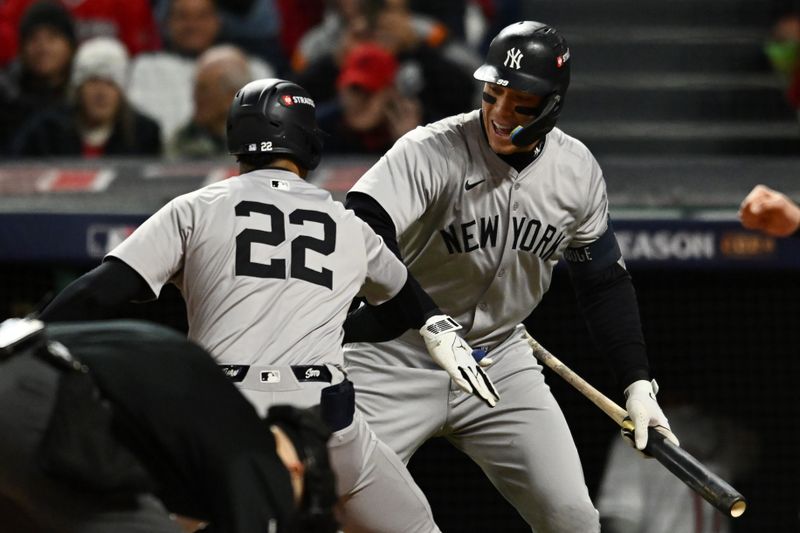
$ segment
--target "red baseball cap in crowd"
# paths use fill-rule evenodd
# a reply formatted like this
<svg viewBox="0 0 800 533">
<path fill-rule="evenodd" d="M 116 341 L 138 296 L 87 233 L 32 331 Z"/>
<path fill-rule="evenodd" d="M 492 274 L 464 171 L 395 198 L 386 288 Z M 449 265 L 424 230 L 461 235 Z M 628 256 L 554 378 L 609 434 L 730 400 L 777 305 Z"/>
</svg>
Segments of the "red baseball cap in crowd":
<svg viewBox="0 0 800 533">
<path fill-rule="evenodd" d="M 392 53 L 374 43 L 362 43 L 353 47 L 346 55 L 337 82 L 339 89 L 350 86 L 357 86 L 369 92 L 376 92 L 393 84 L 398 67 L 397 61 Z"/>
</svg>

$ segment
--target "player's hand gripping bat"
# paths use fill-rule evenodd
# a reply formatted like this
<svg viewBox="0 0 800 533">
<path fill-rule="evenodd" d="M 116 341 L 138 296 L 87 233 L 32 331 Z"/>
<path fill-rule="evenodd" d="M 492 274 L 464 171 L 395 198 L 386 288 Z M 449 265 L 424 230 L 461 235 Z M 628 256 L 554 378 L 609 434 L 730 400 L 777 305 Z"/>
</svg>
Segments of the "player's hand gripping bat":
<svg viewBox="0 0 800 533">
<path fill-rule="evenodd" d="M 690 454 L 668 440 L 651 426 L 648 431 L 648 443 L 643 451 L 656 459 L 677 477 L 723 513 L 735 518 L 741 516 L 747 507 L 744 497 L 727 482 L 712 472 Z M 544 348 L 526 332 L 526 337 L 535 357 L 550 368 L 591 401 L 625 430 L 633 432 L 633 425 L 624 409 L 597 390 Z"/>
</svg>

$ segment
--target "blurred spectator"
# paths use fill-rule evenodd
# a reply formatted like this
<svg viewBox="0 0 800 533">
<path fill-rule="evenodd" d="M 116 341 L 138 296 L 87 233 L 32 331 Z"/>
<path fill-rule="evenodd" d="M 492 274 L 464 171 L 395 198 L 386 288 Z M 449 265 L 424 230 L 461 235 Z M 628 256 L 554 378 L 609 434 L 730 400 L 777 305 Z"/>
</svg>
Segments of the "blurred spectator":
<svg viewBox="0 0 800 533">
<path fill-rule="evenodd" d="M 274 0 L 216 0 L 222 19 L 222 27 L 220 41 L 234 44 L 251 54 L 272 65 L 275 72 L 284 72 L 288 67 L 288 60 L 280 44 L 281 18 Z"/>
<path fill-rule="evenodd" d="M 306 32 L 301 38 L 297 45 L 291 58 L 291 67 L 296 72 L 304 72 L 308 66 L 326 58 L 332 57 L 337 65 L 342 54 L 340 50 L 345 48 L 349 40 L 346 35 L 350 32 L 363 39 L 368 38 L 366 25 L 367 21 L 361 8 L 362 0 L 329 0 L 329 6 L 320 23 Z M 314 95 L 314 90 L 310 91 Z"/>
<path fill-rule="evenodd" d="M 149 0 L 61 0 L 62 4 L 70 11 L 75 20 L 79 42 L 92 37 L 101 36 L 115 37 L 123 42 L 132 56 L 144 51 L 160 49 L 160 38 Z M 35 0 L 5 0 L 0 2 L 0 66 L 9 62 L 17 55 L 17 30 L 24 12 Z"/>
<path fill-rule="evenodd" d="M 52 2 L 39 2 L 30 6 L 21 20 L 19 31 L 19 57 L 0 76 L 0 153 L 6 153 L 9 149 L 8 144 L 18 129 L 34 112 L 65 103 L 72 61 L 76 46 L 76 35 L 72 17 L 62 5 Z"/>
<path fill-rule="evenodd" d="M 487 26 L 483 33 L 482 41 L 479 46 L 479 51 L 480 55 L 485 55 L 492 39 L 505 27 L 515 21 L 526 19 L 522 11 L 522 3 L 516 0 L 475 0 L 479 5 Z"/>
<path fill-rule="evenodd" d="M 161 142 L 158 124 L 135 111 L 127 102 L 124 95 L 128 63 L 127 51 L 116 38 L 98 37 L 86 41 L 79 47 L 75 56 L 70 85 L 71 102 L 69 106 L 37 115 L 21 133 L 15 144 L 15 154 L 23 156 L 79 156 L 90 158 L 105 155 L 158 155 L 161 151 Z"/>
<path fill-rule="evenodd" d="M 336 95 L 335 84 L 343 58 L 352 47 L 364 41 L 376 41 L 396 56 L 399 62 L 396 84 L 405 95 L 416 97 L 422 102 L 426 121 L 470 110 L 477 105 L 478 95 L 471 75 L 479 63 L 478 57 L 462 43 L 447 38 L 447 30 L 441 23 L 409 11 L 405 0 L 335 0 L 323 23 L 305 36 L 296 50 L 293 65 L 297 70 L 294 79 L 307 89 L 317 101 L 327 101 Z"/>
<path fill-rule="evenodd" d="M 765 52 L 775 71 L 780 74 L 786 83 L 786 96 L 789 103 L 798 114 L 800 120 L 800 13 L 790 13 L 779 18 L 771 30 L 770 36 L 765 45 Z"/>
<path fill-rule="evenodd" d="M 292 57 L 298 44 L 303 36 L 312 28 L 321 23 L 327 2 L 326 0 L 276 0 L 280 14 L 281 22 L 280 41 L 283 52 L 288 59 Z"/>
<path fill-rule="evenodd" d="M 276 5 L 276 0 L 215 0 L 215 5 L 220 21 L 220 30 L 217 42 L 234 44 L 249 54 L 260 58 L 273 66 L 277 72 L 282 72 L 288 65 L 287 57 L 281 47 L 279 37 L 282 28 L 281 14 Z M 156 16 L 162 26 L 166 26 L 171 0 L 153 0 Z"/>
<path fill-rule="evenodd" d="M 597 498 L 603 533 L 729 533 L 731 528 L 730 520 L 654 459 L 644 457 L 619 437 L 615 436 Z M 753 468 L 758 452 L 756 434 L 741 427 L 740 423 L 710 415 L 693 406 L 682 405 L 664 409 L 672 427 L 681 437 L 681 446 L 710 469 L 727 481 L 739 479 Z"/>
<path fill-rule="evenodd" d="M 165 42 L 167 48 L 161 51 L 142 55 L 134 59 L 127 93 L 130 100 L 137 108 L 159 122 L 164 140 L 172 138 L 178 128 L 187 122 L 192 116 L 193 104 L 192 94 L 197 57 L 217 42 L 222 22 L 213 0 L 169 0 L 169 9 L 167 18 Z M 253 78 L 266 78 L 274 76 L 273 68 L 257 58 L 249 58 Z"/>
<path fill-rule="evenodd" d="M 395 54 L 400 62 L 396 85 L 405 96 L 416 96 L 422 103 L 426 122 L 471 110 L 478 105 L 479 96 L 472 74 L 481 62 L 477 55 L 459 40 L 447 38 L 447 30 L 438 22 L 409 11 L 406 0 L 385 0 L 384 6 L 375 16 L 374 33 L 377 40 Z"/>
<path fill-rule="evenodd" d="M 442 22 L 448 29 L 451 35 L 474 46 L 482 56 L 487 51 L 489 42 L 501 30 L 508 25 L 516 21 L 526 19 L 521 10 L 522 3 L 518 0 L 407 0 L 410 9 L 415 12 L 426 15 Z M 469 28 L 470 24 L 480 24 L 480 34 L 469 35 L 477 28 Z M 469 19 L 476 16 L 476 20 Z"/>
<path fill-rule="evenodd" d="M 447 29 L 448 33 L 452 36 L 462 40 L 465 38 L 465 19 L 469 0 L 408 0 L 408 5 L 410 9 L 416 13 L 430 17 L 441 22 Z M 484 3 L 491 3 L 491 0 L 483 0 Z"/>
<path fill-rule="evenodd" d="M 237 90 L 253 80 L 247 58 L 241 50 L 232 45 L 219 45 L 209 49 L 198 58 L 194 89 L 194 112 L 190 121 L 179 129 L 168 145 L 168 155 L 180 157 L 207 157 L 227 154 L 226 135 L 226 120 L 230 105 Z"/>
<path fill-rule="evenodd" d="M 344 153 L 348 152 L 381 154 L 390 148 L 398 138 L 421 123 L 422 111 L 420 102 L 414 98 L 409 98 L 399 93 L 394 86 L 398 63 L 392 54 L 374 43 L 362 43 L 352 48 L 345 57 L 343 66 L 337 81 L 338 91 L 338 101 L 322 107 L 318 113 L 318 122 L 322 130 L 331 135 L 325 140 L 324 150 L 331 153 Z"/>
</svg>

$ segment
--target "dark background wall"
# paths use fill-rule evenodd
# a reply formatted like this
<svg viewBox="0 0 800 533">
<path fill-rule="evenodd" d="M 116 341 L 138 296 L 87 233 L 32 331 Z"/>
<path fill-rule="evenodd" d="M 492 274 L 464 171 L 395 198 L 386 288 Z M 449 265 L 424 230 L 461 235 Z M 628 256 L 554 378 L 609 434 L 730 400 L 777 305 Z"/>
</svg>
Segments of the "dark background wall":
<svg viewBox="0 0 800 533">
<path fill-rule="evenodd" d="M 748 511 L 733 524 L 736 532 L 796 533 L 800 528 L 798 517 L 799 490 L 797 452 L 800 447 L 800 403 L 798 397 L 800 322 L 800 277 L 797 272 L 722 271 L 686 272 L 650 270 L 633 272 L 653 371 L 661 387 L 661 402 L 669 402 L 679 398 L 692 401 L 707 412 L 730 417 L 760 437 L 753 473 L 733 483 L 748 499 Z M 427 443 L 412 460 L 411 469 L 428 496 L 443 530 L 467 532 L 491 531 L 518 532 L 529 531 L 512 507 L 499 496 L 472 463 L 444 441 Z M 623 406 L 620 388 L 595 350 L 577 313 L 568 275 L 560 270 L 542 305 L 536 310 L 529 321 L 529 330 L 549 351 Z M 610 441 L 618 436 L 614 423 L 548 369 L 548 381 L 566 414 L 579 449 L 589 489 L 595 497 Z"/>
</svg>

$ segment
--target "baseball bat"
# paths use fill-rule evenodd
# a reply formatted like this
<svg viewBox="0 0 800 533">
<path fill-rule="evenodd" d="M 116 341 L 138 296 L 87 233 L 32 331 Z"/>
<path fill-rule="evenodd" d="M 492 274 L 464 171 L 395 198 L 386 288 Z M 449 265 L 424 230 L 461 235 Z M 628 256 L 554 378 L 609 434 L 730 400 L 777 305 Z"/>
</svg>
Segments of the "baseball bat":
<svg viewBox="0 0 800 533">
<path fill-rule="evenodd" d="M 710 470 L 685 450 L 669 441 L 652 426 L 648 430 L 648 443 L 643 451 L 656 459 L 672 473 L 716 508 L 725 514 L 735 518 L 740 516 L 746 511 L 746 502 L 743 496 L 727 482 Z M 634 427 L 625 410 L 595 388 L 548 351 L 526 332 L 526 337 L 535 357 L 564 379 L 597 406 L 621 427 L 632 434 Z"/>
</svg>

